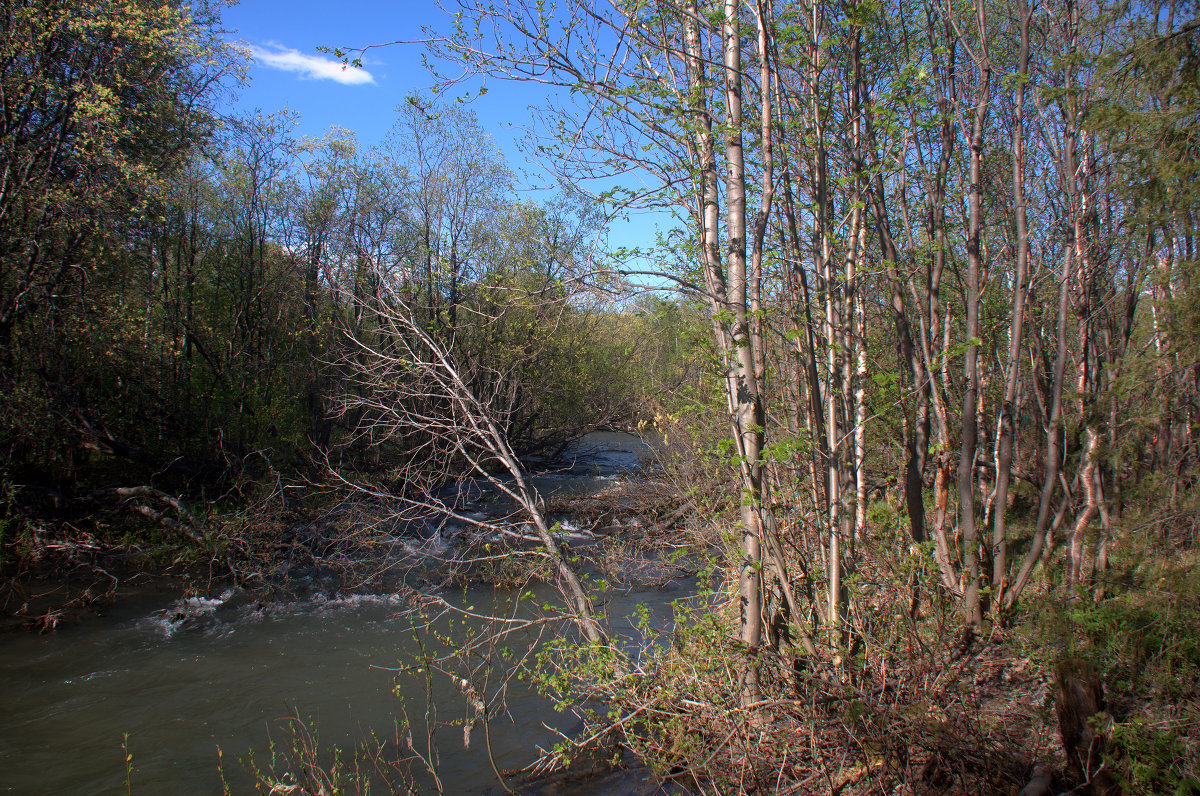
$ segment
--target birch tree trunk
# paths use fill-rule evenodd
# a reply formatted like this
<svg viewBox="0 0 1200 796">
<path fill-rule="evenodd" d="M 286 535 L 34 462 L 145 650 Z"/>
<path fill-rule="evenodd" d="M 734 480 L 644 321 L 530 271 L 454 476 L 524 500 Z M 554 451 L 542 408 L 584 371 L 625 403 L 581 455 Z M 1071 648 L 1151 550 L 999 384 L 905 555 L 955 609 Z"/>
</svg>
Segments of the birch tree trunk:
<svg viewBox="0 0 1200 796">
<path fill-rule="evenodd" d="M 731 366 L 735 368 L 734 392 L 730 397 L 734 412 L 734 432 L 738 440 L 739 467 L 742 479 L 741 517 L 743 526 L 742 534 L 740 637 L 749 649 L 757 649 L 762 639 L 761 547 L 762 537 L 762 457 L 764 419 L 756 368 L 756 347 L 761 348 L 761 325 L 758 338 L 753 335 L 747 310 L 746 211 L 746 186 L 742 133 L 742 74 L 740 4 L 734 0 L 725 0 L 722 27 L 725 96 L 726 222 L 729 307 L 733 314 Z"/>
<path fill-rule="evenodd" d="M 746 252 L 746 183 L 743 152 L 741 103 L 742 87 L 739 10 L 735 0 L 726 0 L 721 28 L 725 108 L 724 131 L 727 252 L 723 266 L 720 251 L 718 174 L 711 114 L 706 101 L 705 62 L 698 10 L 693 2 L 684 7 L 684 48 L 689 91 L 688 109 L 693 121 L 701 199 L 699 210 L 700 247 L 712 313 L 713 332 L 723 359 L 727 403 L 740 478 L 742 535 L 739 568 L 739 639 L 750 651 L 762 644 L 763 617 L 761 569 L 765 504 L 762 461 L 764 420 L 756 362 L 756 347 L 762 348 L 761 326 L 756 340 L 748 312 L 748 282 Z M 748 693 L 756 689 L 755 682 L 747 682 Z"/>
</svg>

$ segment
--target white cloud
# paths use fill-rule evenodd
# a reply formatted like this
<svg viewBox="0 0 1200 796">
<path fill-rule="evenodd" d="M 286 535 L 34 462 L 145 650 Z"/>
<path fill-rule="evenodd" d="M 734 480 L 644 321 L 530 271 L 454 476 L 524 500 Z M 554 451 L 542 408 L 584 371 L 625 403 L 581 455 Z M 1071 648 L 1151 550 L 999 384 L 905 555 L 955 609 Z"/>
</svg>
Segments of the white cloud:
<svg viewBox="0 0 1200 796">
<path fill-rule="evenodd" d="M 272 68 L 299 73 L 305 77 L 313 79 L 326 79 L 347 85 L 375 83 L 373 75 L 367 69 L 345 66 L 338 60 L 324 56 L 304 54 L 296 50 L 268 42 L 265 47 L 249 45 L 249 50 L 252 56 L 259 64 Z"/>
</svg>

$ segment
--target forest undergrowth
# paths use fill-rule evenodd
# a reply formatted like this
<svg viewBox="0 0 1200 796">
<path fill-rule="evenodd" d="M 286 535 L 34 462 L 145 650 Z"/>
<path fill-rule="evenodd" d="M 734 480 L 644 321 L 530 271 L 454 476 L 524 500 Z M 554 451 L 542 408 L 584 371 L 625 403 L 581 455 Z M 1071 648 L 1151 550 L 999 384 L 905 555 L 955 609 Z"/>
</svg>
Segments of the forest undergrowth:
<svg viewBox="0 0 1200 796">
<path fill-rule="evenodd" d="M 643 551 L 665 543 L 708 556 L 696 598 L 676 602 L 673 629 L 657 632 L 643 616 L 633 654 L 615 667 L 612 650 L 562 641 L 543 660 L 542 682 L 583 717 L 583 730 L 540 764 L 542 770 L 578 755 L 593 759 L 597 749 L 621 749 L 647 764 L 660 780 L 698 793 L 871 794 L 1200 793 L 1200 584 L 1194 578 L 1199 511 L 1194 499 L 1163 509 L 1148 494 L 1143 505 L 1128 506 L 1108 531 L 1107 564 L 1090 589 L 1069 586 L 1065 563 L 1050 554 L 1025 596 L 1010 609 L 996 611 L 980 633 L 964 630 L 960 596 L 939 583 L 932 543 L 913 544 L 902 508 L 882 489 L 867 511 L 868 522 L 850 552 L 855 565 L 844 579 L 848 608 L 839 627 L 823 622 L 825 588 L 820 556 L 827 546 L 814 513 L 795 510 L 806 502 L 803 494 L 772 495 L 789 578 L 771 580 L 767 644 L 752 651 L 738 640 L 737 551 L 736 499 L 704 434 L 716 439 L 717 429 L 683 431 L 676 422 L 677 443 L 661 445 L 658 477 L 693 509 L 676 524 L 640 541 Z M 1080 683 L 1096 685 L 1094 709 L 1076 721 L 1067 694 Z M 1013 511 L 1014 550 L 1023 552 L 1032 534 L 1031 519 Z M 790 615 L 789 606 L 806 606 L 802 616 Z"/>
<path fill-rule="evenodd" d="M 1186 794 L 1200 792 L 1200 653 L 1200 588 L 1194 582 L 1195 551 L 1174 560 L 1147 556 L 1144 542 L 1124 537 L 1106 579 L 1103 600 L 1065 591 L 1053 571 L 1016 609 L 978 635 L 966 634 L 950 596 L 913 603 L 915 580 L 936 576 L 929 554 L 906 549 L 901 536 L 860 545 L 853 581 L 857 588 L 841 638 L 814 635 L 818 655 L 807 654 L 787 628 L 779 627 L 777 648 L 752 651 L 737 642 L 728 575 L 716 574 L 717 589 L 696 602 L 677 604 L 675 630 L 659 637 L 644 625 L 646 652 L 623 677 L 613 678 L 609 653 L 579 648 L 559 654 L 551 681 L 583 705 L 604 706 L 584 711 L 587 743 L 624 747 L 649 764 L 659 777 L 699 793 L 865 794 L 870 793 L 968 794 L 1102 792 Z M 1061 689 L 1056 673 L 1066 662 L 1102 682 L 1103 710 L 1089 718 L 1103 746 L 1093 750 L 1090 771 L 1068 760 L 1056 707 Z M 747 682 L 754 682 L 755 699 L 747 699 Z"/>
</svg>

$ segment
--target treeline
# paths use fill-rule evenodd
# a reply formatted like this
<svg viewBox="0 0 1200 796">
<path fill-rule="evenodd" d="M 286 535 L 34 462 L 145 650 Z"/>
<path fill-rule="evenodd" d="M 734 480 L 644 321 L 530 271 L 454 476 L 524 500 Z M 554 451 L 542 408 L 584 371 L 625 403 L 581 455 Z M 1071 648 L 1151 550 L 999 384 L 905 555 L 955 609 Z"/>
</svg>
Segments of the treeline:
<svg viewBox="0 0 1200 796">
<path fill-rule="evenodd" d="M 360 147 L 351 133 L 335 129 L 321 139 L 296 138 L 288 115 L 238 119 L 221 114 L 244 69 L 240 53 L 221 39 L 216 6 L 159 2 L 9 3 L 0 17 L 2 105 L 0 213 L 0 439 L 5 499 L 16 498 L 23 511 L 73 499 L 105 486 L 143 484 L 188 497 L 232 495 L 264 474 L 310 472 L 331 462 L 387 467 L 390 455 L 419 448 L 419 428 L 379 446 L 364 411 L 348 412 L 345 395 L 379 387 L 357 384 L 349 359 L 360 345 L 381 345 L 378 314 L 401 304 L 451 355 L 487 399 L 520 453 L 548 453 L 591 428 L 628 423 L 642 385 L 625 372 L 646 342 L 646 321 L 632 311 L 605 309 L 591 259 L 604 229 L 583 202 L 566 197 L 542 202 L 518 199 L 513 176 L 473 114 L 414 97 L 398 111 L 396 128 L 379 147 Z"/>
<path fill-rule="evenodd" d="M 825 576 L 819 623 L 836 630 L 847 598 L 840 576 L 854 561 L 853 543 L 872 533 L 865 514 L 881 480 L 900 483 L 912 541 L 930 543 L 940 586 L 956 596 L 970 627 L 1014 604 L 1050 546 L 1065 550 L 1070 584 L 1096 583 L 1125 506 L 1135 499 L 1175 512 L 1189 497 L 1197 473 L 1200 403 L 1196 301 L 1200 34 L 1193 4 L 1012 3 L 704 3 L 685 0 L 596 9 L 583 1 L 549 12 L 517 3 L 473 4 L 435 50 L 483 73 L 543 81 L 589 99 L 546 120 L 548 143 L 563 174 L 579 179 L 634 170 L 661 178 L 649 191 L 613 192 L 621 201 L 686 207 L 690 225 L 674 280 L 707 303 L 729 412 L 741 504 L 741 639 L 753 649 L 763 643 L 769 593 L 797 588 L 783 573 L 776 508 L 810 497 L 819 505 Z"/>
<path fill-rule="evenodd" d="M 743 528 L 744 641 L 757 647 L 763 630 L 764 556 L 781 558 L 774 496 L 806 495 L 820 505 L 827 589 L 819 614 L 837 626 L 848 547 L 866 534 L 870 494 L 898 478 L 913 541 L 930 543 L 942 587 L 959 597 L 971 625 L 1014 603 L 1050 547 L 1066 549 L 1071 584 L 1093 583 L 1127 503 L 1153 499 L 1181 516 L 1195 479 L 1200 398 L 1196 280 L 1197 24 L 1191 5 L 1028 4 L 968 5 L 653 3 L 598 12 L 582 2 L 551 12 L 514 3 L 466 9 L 434 51 L 483 72 L 547 81 L 583 100 L 554 109 L 542 148 L 568 181 L 635 171 L 660 180 L 646 191 L 611 190 L 608 199 L 683 208 L 691 222 L 663 274 L 707 307 L 717 374 L 729 412 Z M 71 8 L 26 1 L 3 13 L 3 181 L 0 197 L 0 436 L 9 483 L 99 483 L 135 464 L 139 479 L 228 486 L 246 471 L 375 448 L 370 413 L 340 396 L 375 394 L 353 352 L 389 345 L 376 316 L 400 306 L 447 352 L 522 452 L 553 449 L 573 433 L 628 417 L 665 336 L 684 327 L 685 305 L 644 300 L 641 311 L 600 312 L 587 291 L 612 287 L 589 257 L 604 222 L 586 201 L 519 202 L 510 172 L 470 114 L 413 98 L 387 143 L 363 151 L 348 132 L 294 141 L 286 117 L 222 120 L 216 100 L 242 68 L 208 5 L 94 1 Z M 1019 551 L 1008 519 L 1024 504 L 1030 508 Z M 680 372 L 689 353 L 675 346 L 668 367 Z"/>
</svg>

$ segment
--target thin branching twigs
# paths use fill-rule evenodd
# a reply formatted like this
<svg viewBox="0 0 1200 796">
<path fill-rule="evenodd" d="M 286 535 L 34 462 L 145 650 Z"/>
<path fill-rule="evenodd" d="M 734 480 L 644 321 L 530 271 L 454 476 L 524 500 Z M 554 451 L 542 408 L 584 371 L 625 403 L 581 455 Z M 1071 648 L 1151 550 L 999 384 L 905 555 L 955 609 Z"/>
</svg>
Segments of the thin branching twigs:
<svg viewBox="0 0 1200 796">
<path fill-rule="evenodd" d="M 435 466 L 444 477 L 465 472 L 514 502 L 526 517 L 530 531 L 557 572 L 560 584 L 582 633 L 595 644 L 606 638 L 586 593 L 552 533 L 542 497 L 531 484 L 508 439 L 506 431 L 507 414 L 494 389 L 489 403 L 482 399 L 474 386 L 490 377 L 503 384 L 503 373 L 470 373 L 470 363 L 460 364 L 447 346 L 417 321 L 415 314 L 395 289 L 385 283 L 371 307 L 376 328 L 372 336 L 347 334 L 350 351 L 338 364 L 347 376 L 348 387 L 339 398 L 341 415 L 357 418 L 363 434 L 396 439 L 411 450 L 421 451 L 425 467 Z M 406 494 L 401 500 L 446 514 L 446 506 L 418 490 L 416 497 Z M 467 514 L 450 511 L 451 517 L 479 525 Z"/>
</svg>

